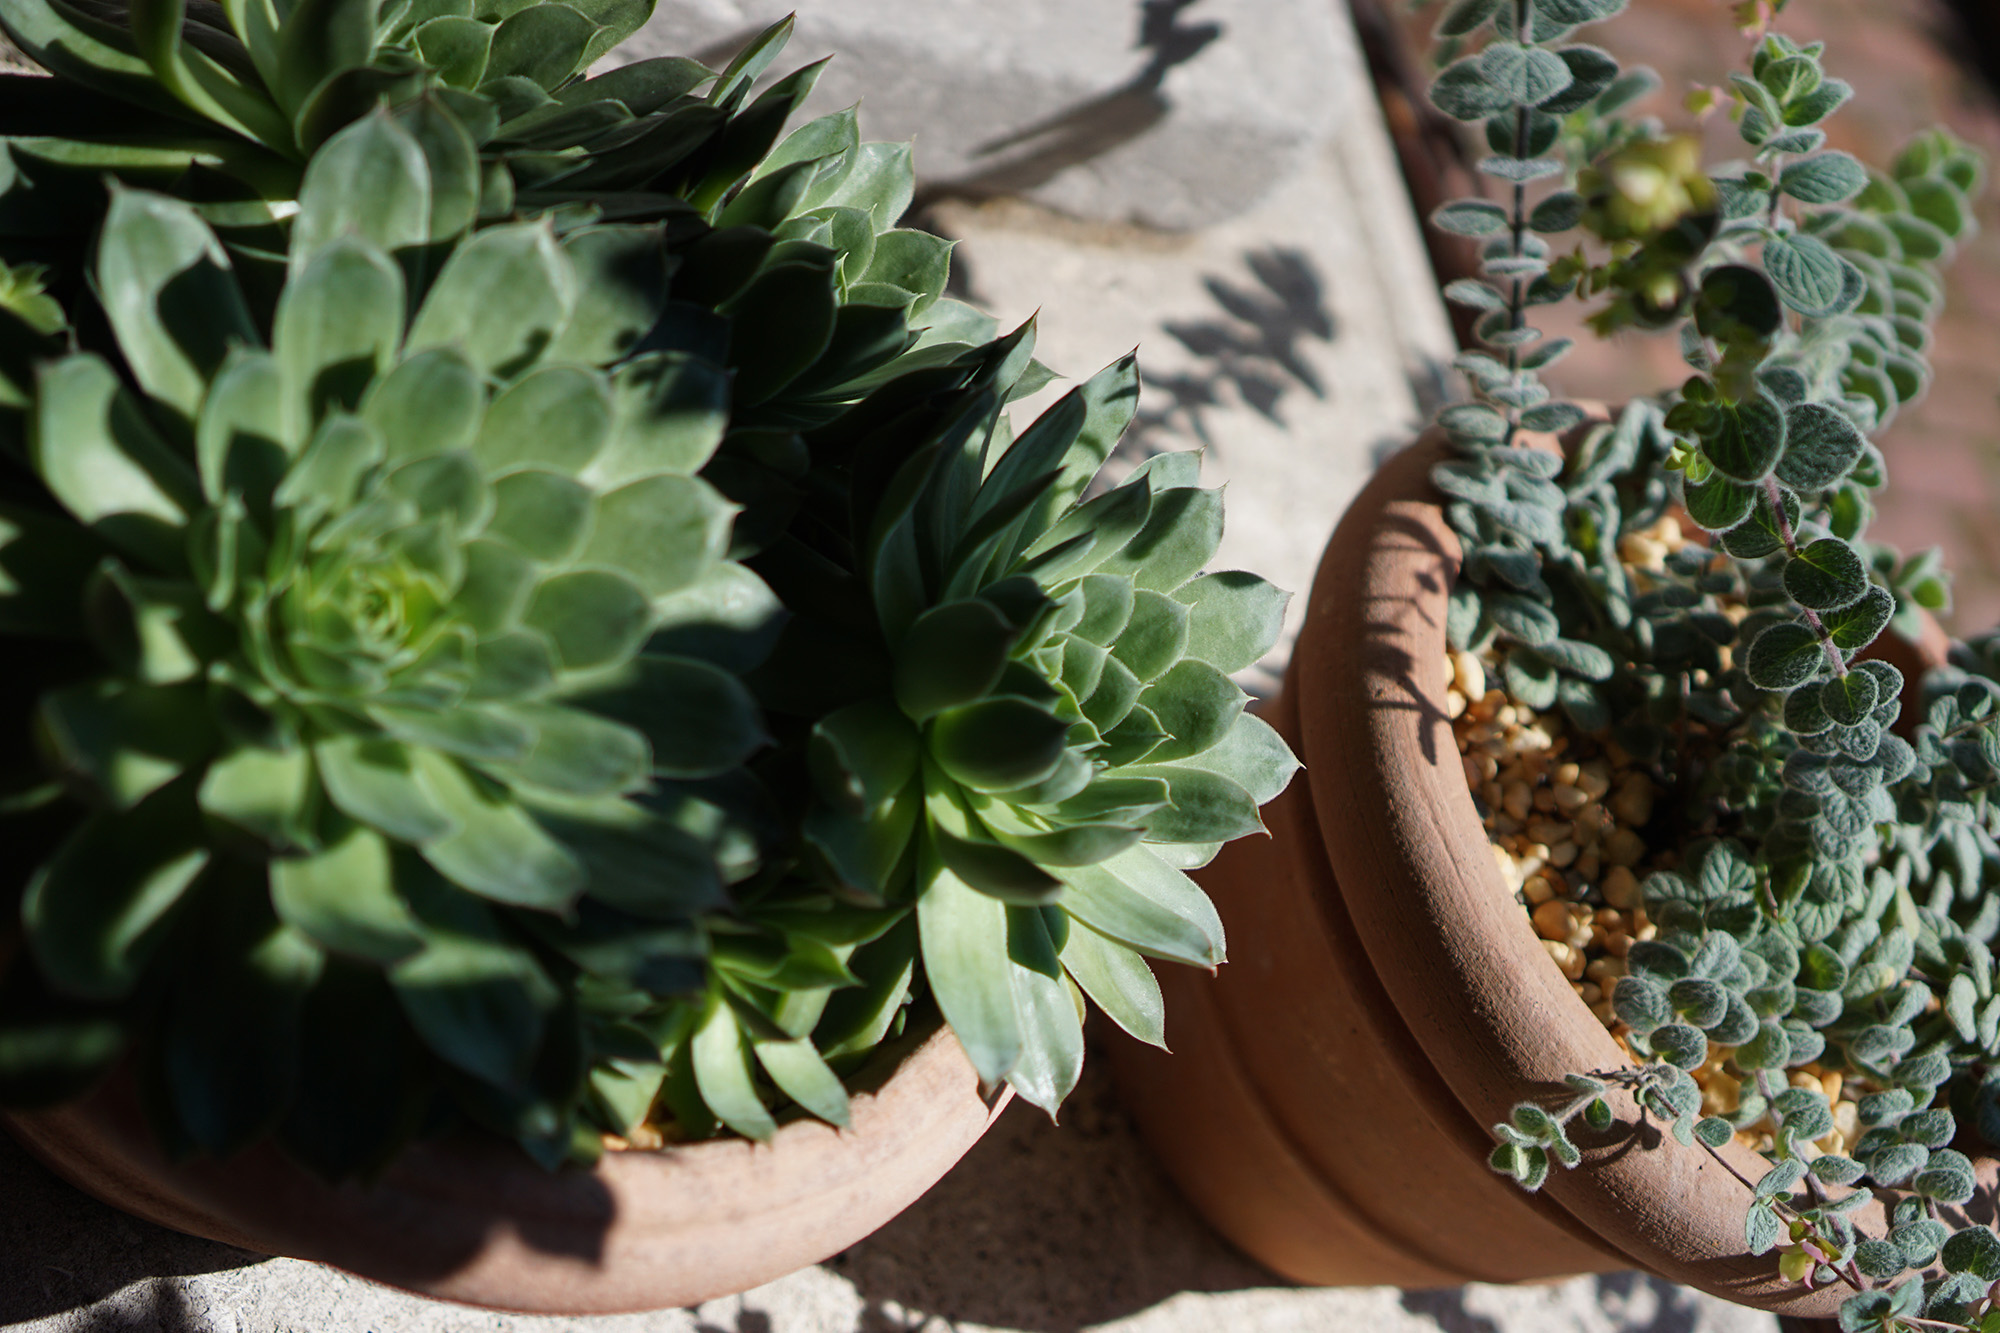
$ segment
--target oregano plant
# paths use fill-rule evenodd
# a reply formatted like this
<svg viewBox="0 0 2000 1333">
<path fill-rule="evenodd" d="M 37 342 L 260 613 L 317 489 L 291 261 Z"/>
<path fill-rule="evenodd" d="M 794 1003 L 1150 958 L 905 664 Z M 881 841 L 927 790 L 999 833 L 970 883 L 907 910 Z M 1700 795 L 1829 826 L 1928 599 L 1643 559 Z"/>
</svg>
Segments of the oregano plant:
<svg viewBox="0 0 2000 1333">
<path fill-rule="evenodd" d="M 2000 1129 L 1990 1074 L 2000 1018 L 1988 945 L 2000 920 L 1986 795 L 2000 772 L 1991 664 L 1975 646 L 1921 685 L 1925 713 L 1908 740 L 1895 729 L 1918 684 L 1867 652 L 1886 629 L 1946 603 L 1936 554 L 1904 561 L 1866 535 L 1886 463 L 1871 437 L 1925 388 L 1941 266 L 1970 225 L 1980 159 L 1942 130 L 1919 135 L 1887 172 L 1825 147 L 1823 124 L 1853 93 L 1825 70 L 1825 50 L 1769 30 L 1777 6 L 1751 7 L 1751 56 L 1722 92 L 1748 160 L 1710 169 L 1695 138 L 1620 113 L 1658 81 L 1572 39 L 1574 27 L 1615 16 L 1624 0 L 1460 0 L 1443 15 L 1434 104 L 1484 137 L 1489 196 L 1445 204 L 1433 224 L 1483 241 L 1480 276 L 1451 283 L 1446 297 L 1479 310 L 1478 347 L 1458 359 L 1472 393 L 1438 415 L 1453 456 L 1433 471 L 1465 553 L 1447 624 L 1453 647 L 1486 655 L 1515 703 L 1562 718 L 1653 774 L 1671 802 L 1669 867 L 1646 876 L 1642 898 L 1658 932 L 1629 944 L 1610 1002 L 1631 1067 L 1576 1073 L 1562 1102 L 1520 1105 L 1497 1132 L 1493 1166 L 1531 1189 L 1583 1159 L 1572 1132 L 1610 1128 L 1609 1089 L 1623 1088 L 1688 1150 L 1711 1151 L 1754 1129 L 1768 1164 L 1745 1184 L 1745 1244 L 1795 1282 L 1848 1286 L 1842 1328 L 1985 1327 L 2000 1240 L 1950 1210 L 1974 1194 L 1973 1165 L 1953 1144 L 1964 1127 Z M 1529 322 L 1537 306 L 1579 302 L 1593 332 L 1676 331 L 1689 372 L 1681 384 L 1599 423 L 1553 395 L 1540 376 L 1570 349 Z M 1620 547 L 1664 521 L 1698 534 L 1640 570 Z M 1844 1077 L 1855 1120 L 1834 1153 L 1835 1109 L 1815 1079 L 1822 1070 Z M 1876 1189 L 1893 1201 L 1885 1235 L 1860 1235 L 1850 1215 Z M 1704 1116 L 1703 1080 L 1721 1073 L 1737 1092 L 1727 1112 Z M 1568 434 L 1566 454 L 1527 437 Z"/>
</svg>

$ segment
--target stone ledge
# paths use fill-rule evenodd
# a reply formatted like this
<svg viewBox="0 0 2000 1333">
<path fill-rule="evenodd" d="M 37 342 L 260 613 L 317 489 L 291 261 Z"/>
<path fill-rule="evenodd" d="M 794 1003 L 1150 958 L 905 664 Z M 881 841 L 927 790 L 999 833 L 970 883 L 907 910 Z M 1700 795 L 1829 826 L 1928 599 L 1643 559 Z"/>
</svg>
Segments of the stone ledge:
<svg viewBox="0 0 2000 1333">
<path fill-rule="evenodd" d="M 651 21 L 617 55 L 695 54 L 716 63 L 758 31 L 796 9 L 797 30 L 779 65 L 787 70 L 834 53 L 809 106 L 814 115 L 859 102 L 867 138 L 916 141 L 916 164 L 926 193 L 1018 194 L 1074 216 L 1177 230 L 1204 227 L 1244 212 L 1266 196 L 1334 133 L 1337 104 L 1367 83 L 1344 12 L 1326 0 L 958 0 L 662 0 Z"/>
</svg>

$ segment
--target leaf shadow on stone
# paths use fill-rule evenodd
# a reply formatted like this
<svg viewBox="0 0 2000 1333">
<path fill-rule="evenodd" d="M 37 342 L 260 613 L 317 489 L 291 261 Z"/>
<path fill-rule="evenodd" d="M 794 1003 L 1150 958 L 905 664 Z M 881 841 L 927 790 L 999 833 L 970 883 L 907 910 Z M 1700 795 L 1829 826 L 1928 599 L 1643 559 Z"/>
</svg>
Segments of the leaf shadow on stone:
<svg viewBox="0 0 2000 1333">
<path fill-rule="evenodd" d="M 1182 21 L 1181 12 L 1201 0 L 1141 0 L 1139 28 L 1135 45 L 1144 55 L 1144 64 L 1122 85 L 1042 120 L 995 137 L 973 148 L 972 156 L 990 163 L 959 179 L 937 182 L 921 191 L 918 207 L 942 197 L 981 197 L 1025 193 L 1048 183 L 1061 172 L 1101 157 L 1142 136 L 1167 117 L 1174 103 L 1163 90 L 1169 71 L 1192 60 L 1225 33 L 1221 23 Z"/>
<path fill-rule="evenodd" d="M 1162 436 L 1190 437 L 1205 448 L 1216 444 L 1212 416 L 1241 405 L 1276 424 L 1283 425 L 1286 400 L 1301 392 L 1324 401 L 1329 390 L 1306 354 L 1310 343 L 1333 344 L 1340 329 L 1327 304 L 1325 284 L 1315 262 L 1303 252 L 1282 246 L 1246 251 L 1242 259 L 1251 281 L 1208 275 L 1203 284 L 1218 314 L 1197 319 L 1168 321 L 1161 327 L 1189 354 L 1190 369 L 1148 376 L 1144 385 L 1153 404 L 1142 408 L 1129 440 L 1142 457 L 1175 446 Z"/>
</svg>

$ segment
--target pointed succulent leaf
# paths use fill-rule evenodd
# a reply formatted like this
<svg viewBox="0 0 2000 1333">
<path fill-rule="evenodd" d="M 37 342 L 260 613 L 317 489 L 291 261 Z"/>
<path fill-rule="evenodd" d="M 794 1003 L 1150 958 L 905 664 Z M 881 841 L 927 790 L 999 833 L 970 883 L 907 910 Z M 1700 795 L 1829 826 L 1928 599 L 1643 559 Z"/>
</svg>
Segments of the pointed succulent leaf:
<svg viewBox="0 0 2000 1333">
<path fill-rule="evenodd" d="M 432 240 L 432 177 L 424 149 L 410 129 L 380 109 L 332 136 L 311 159 L 300 187 L 299 210 L 289 251 L 293 272 L 303 270 L 327 245 L 352 236 L 389 255 Z"/>
<path fill-rule="evenodd" d="M 576 278 L 546 224 L 523 223 L 498 226 L 478 233 L 453 251 L 430 289 L 408 331 L 407 346 L 412 350 L 456 344 L 482 372 L 504 376 L 517 375 L 537 362 L 568 324 L 576 301 Z"/>
<path fill-rule="evenodd" d="M 20 907 L 30 949 L 41 971 L 59 990 L 85 998 L 116 999 L 132 991 L 150 952 L 159 946 L 164 922 L 185 897 L 210 858 L 198 840 L 199 822 L 194 813 L 187 783 L 165 787 L 129 810 L 94 815 L 84 821 L 51 860 L 36 871 Z"/>
<path fill-rule="evenodd" d="M 1011 961 L 993 943 L 1005 938 L 1007 905 L 977 891 L 952 874 L 932 851 L 924 856 L 917 908 L 923 966 L 944 1015 L 983 1081 L 994 1085 L 1006 1078 L 1021 1059 L 1025 1039 L 1014 998 Z"/>
<path fill-rule="evenodd" d="M 121 348 L 142 389 L 191 421 L 198 411 L 207 382 L 234 343 L 255 345 L 260 341 L 222 245 L 191 206 L 157 194 L 116 188 L 99 237 L 95 271 L 96 286 Z"/>
</svg>

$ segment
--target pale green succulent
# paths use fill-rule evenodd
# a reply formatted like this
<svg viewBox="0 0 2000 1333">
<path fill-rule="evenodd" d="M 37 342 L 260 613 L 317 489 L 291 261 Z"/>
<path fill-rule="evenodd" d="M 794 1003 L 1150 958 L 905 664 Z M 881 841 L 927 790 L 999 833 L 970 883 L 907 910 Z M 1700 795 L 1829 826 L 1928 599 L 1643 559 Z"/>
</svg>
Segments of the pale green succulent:
<svg viewBox="0 0 2000 1333">
<path fill-rule="evenodd" d="M 17 1103 L 72 1095 L 130 1044 L 165 1143 L 223 1154 L 276 1127 L 289 1148 L 332 1173 L 379 1163 L 443 1101 L 515 1136 L 544 1161 L 594 1152 L 599 1135 L 643 1116 L 661 1075 L 659 1024 L 699 982 L 703 915 L 756 863 L 727 783 L 766 738 L 755 703 L 736 675 L 761 655 L 780 612 L 759 579 L 725 557 L 735 508 L 697 475 L 729 425 L 725 370 L 682 350 L 628 354 L 666 304 L 661 229 L 507 224 L 437 243 L 424 158 L 397 124 L 377 113 L 331 139 L 308 168 L 287 276 L 266 334 L 214 234 L 185 202 L 133 190 L 115 191 L 93 264 L 110 343 L 42 362 L 27 395 L 29 484 L 11 485 L 0 511 L 0 627 L 59 667 L 30 707 L 52 781 L 13 784 L 8 810 L 68 836 L 32 869 L 21 910 L 31 968 L 16 963 L 0 996 L 0 1096 Z"/>
</svg>

